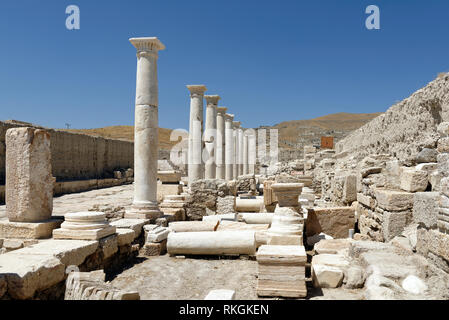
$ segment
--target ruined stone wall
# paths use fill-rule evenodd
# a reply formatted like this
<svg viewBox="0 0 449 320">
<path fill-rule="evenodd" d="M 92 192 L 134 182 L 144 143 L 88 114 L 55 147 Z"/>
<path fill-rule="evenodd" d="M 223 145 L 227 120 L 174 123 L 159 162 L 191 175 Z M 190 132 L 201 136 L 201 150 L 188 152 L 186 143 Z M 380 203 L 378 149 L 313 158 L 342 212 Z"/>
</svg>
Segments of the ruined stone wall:
<svg viewBox="0 0 449 320">
<path fill-rule="evenodd" d="M 67 132 L 59 130 L 47 129 L 50 133 L 51 139 L 52 172 L 58 181 L 81 180 L 90 179 L 113 178 L 113 170 L 120 169 L 133 168 L 134 156 L 133 143 L 128 141 L 107 139 L 80 134 Z M 5 137 L 6 131 L 10 128 L 25 125 L 0 122 L 0 185 L 5 183 L 5 154 L 6 150 L 5 141 Z"/>
<path fill-rule="evenodd" d="M 350 134 L 345 138 L 336 144 L 336 149 L 338 153 L 357 154 L 363 155 L 388 153 L 401 160 L 411 160 L 424 148 L 435 148 L 439 136 L 436 131 L 438 124 L 445 121 L 449 121 L 449 74 L 444 74 L 428 84 L 428 85 L 412 94 L 410 97 L 400 102 L 393 106 L 386 112 Z"/>
</svg>

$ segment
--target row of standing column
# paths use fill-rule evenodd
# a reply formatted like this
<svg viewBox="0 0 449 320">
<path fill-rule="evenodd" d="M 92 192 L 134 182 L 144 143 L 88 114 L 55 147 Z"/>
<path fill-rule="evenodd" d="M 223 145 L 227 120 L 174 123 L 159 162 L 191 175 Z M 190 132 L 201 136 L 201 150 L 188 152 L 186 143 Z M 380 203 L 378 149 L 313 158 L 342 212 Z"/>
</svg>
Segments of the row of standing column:
<svg viewBox="0 0 449 320">
<path fill-rule="evenodd" d="M 255 134 L 248 135 L 243 132 L 240 122 L 233 122 L 235 116 L 227 113 L 227 107 L 218 107 L 219 95 L 203 95 L 207 89 L 204 85 L 188 85 L 187 87 L 190 92 L 190 115 L 188 149 L 188 172 L 189 184 L 200 179 L 224 179 L 229 180 L 236 179 L 239 175 L 248 174 L 254 174 L 255 170 L 256 151 Z M 204 98 L 206 101 L 206 115 L 204 133 L 203 137 L 203 126 Z M 204 154 L 206 159 L 204 164 L 202 160 Z"/>
</svg>

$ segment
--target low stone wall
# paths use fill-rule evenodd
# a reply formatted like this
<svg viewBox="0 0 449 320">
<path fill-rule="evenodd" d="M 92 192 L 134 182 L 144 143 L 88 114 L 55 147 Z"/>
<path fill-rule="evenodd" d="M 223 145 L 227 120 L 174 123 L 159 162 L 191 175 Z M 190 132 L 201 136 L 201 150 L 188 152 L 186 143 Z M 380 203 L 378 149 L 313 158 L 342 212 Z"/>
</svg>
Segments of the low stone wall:
<svg viewBox="0 0 449 320">
<path fill-rule="evenodd" d="M 51 141 L 52 175 L 59 181 L 68 181 L 94 179 L 112 178 L 115 170 L 122 168 L 133 168 L 134 162 L 134 149 L 133 142 L 129 141 L 108 139 L 63 131 L 44 128 L 50 133 Z M 39 127 L 29 124 L 0 122 L 0 185 L 5 184 L 5 156 L 6 152 L 5 137 L 6 131 L 11 128 L 28 126 Z"/>
<path fill-rule="evenodd" d="M 65 286 L 65 281 L 69 273 L 73 271 L 79 271 L 83 272 L 95 270 L 104 269 L 108 277 L 120 271 L 126 263 L 138 255 L 139 250 L 145 241 L 143 227 L 150 220 L 138 220 L 122 219 L 116 225 L 117 233 L 99 240 L 43 240 L 20 249 L 10 251 L 0 255 L 0 300 L 4 299 L 27 300 L 31 299 L 42 300 L 64 300 Z"/>
</svg>

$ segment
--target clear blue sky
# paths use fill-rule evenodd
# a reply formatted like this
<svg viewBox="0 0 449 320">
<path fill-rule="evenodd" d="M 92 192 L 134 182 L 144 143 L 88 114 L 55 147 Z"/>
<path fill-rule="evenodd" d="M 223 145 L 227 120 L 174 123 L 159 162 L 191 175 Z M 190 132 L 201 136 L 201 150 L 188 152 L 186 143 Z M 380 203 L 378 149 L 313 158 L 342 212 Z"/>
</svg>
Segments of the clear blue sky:
<svg viewBox="0 0 449 320">
<path fill-rule="evenodd" d="M 411 0 L 379 1 L 334 0 L 330 1 L 196 0 L 181 1 L 151 0 L 106 1 L 100 0 L 1 0 L 0 5 L 0 120 L 15 119 L 62 129 L 68 122 L 75 128 L 90 128 L 134 123 L 134 109 L 136 60 L 134 48 L 127 38 L 141 36 L 157 36 L 168 48 L 159 54 L 159 122 L 161 127 L 188 128 L 189 98 L 186 84 L 206 84 L 209 94 L 219 94 L 222 98 L 220 105 L 228 107 L 245 128 L 275 124 L 287 120 L 306 119 L 337 112 L 381 112 L 437 77 L 438 72 L 449 71 L 449 0 L 415 1 Z M 70 31 L 65 28 L 65 7 L 71 4 L 78 5 L 81 11 L 81 30 Z M 379 5 L 381 12 L 381 30 L 368 31 L 365 27 L 365 8 L 371 4 Z"/>
</svg>

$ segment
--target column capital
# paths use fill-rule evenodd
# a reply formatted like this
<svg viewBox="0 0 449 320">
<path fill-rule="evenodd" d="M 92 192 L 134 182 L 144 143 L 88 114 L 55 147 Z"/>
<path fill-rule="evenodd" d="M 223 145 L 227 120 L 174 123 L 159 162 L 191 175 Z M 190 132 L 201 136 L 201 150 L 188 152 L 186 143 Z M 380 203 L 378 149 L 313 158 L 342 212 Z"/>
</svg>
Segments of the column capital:
<svg viewBox="0 0 449 320">
<path fill-rule="evenodd" d="M 224 115 L 226 113 L 227 109 L 227 107 L 217 107 L 217 113 L 223 114 Z"/>
<path fill-rule="evenodd" d="M 231 121 L 232 122 L 234 118 L 234 115 L 233 114 L 229 114 L 227 113 L 225 114 L 226 118 L 227 121 Z"/>
<path fill-rule="evenodd" d="M 191 96 L 196 95 L 204 95 L 204 93 L 207 89 L 205 85 L 187 85 L 186 87 L 190 92 Z"/>
<path fill-rule="evenodd" d="M 217 106 L 218 105 L 218 101 L 222 98 L 218 95 L 206 95 L 204 96 L 205 98 L 208 106 L 210 104 Z"/>
<path fill-rule="evenodd" d="M 233 124 L 236 129 L 239 129 L 241 125 L 241 122 L 239 121 L 234 121 Z"/>
<path fill-rule="evenodd" d="M 156 37 L 141 37 L 137 38 L 130 38 L 129 40 L 134 47 L 136 48 L 138 55 L 141 54 L 151 53 L 157 55 L 159 51 L 163 50 L 166 48 L 164 44 Z"/>
</svg>

